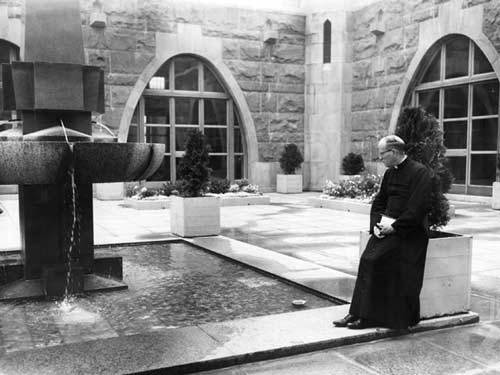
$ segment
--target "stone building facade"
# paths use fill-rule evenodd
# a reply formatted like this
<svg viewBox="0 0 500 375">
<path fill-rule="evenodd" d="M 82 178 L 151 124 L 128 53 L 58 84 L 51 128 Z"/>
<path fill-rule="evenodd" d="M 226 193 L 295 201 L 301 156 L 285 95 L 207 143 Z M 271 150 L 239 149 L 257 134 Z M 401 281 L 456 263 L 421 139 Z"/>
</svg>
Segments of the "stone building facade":
<svg viewBox="0 0 500 375">
<path fill-rule="evenodd" d="M 246 177 L 265 191 L 275 190 L 280 153 L 286 143 L 296 143 L 303 152 L 305 161 L 302 168 L 305 189 L 320 190 L 327 179 L 336 180 L 340 172 L 341 159 L 350 151 L 361 153 L 370 172 L 380 172 L 376 145 L 379 138 L 393 131 L 401 108 L 407 105 L 418 104 L 435 111 L 451 146 L 450 159 L 458 177 L 454 188 L 457 193 L 491 195 L 491 183 L 497 178 L 496 161 L 498 150 L 498 103 L 500 0 L 396 0 L 339 2 L 319 0 L 301 1 L 283 0 L 273 9 L 258 8 L 249 2 L 239 2 L 239 7 L 206 1 L 154 0 L 105 1 L 81 0 L 82 26 L 87 64 L 101 66 L 105 73 L 105 96 L 106 112 L 102 119 L 123 142 L 162 139 L 170 144 L 168 176 L 175 180 L 176 159 L 182 155 L 175 139 L 181 130 L 176 118 L 177 104 L 186 98 L 196 97 L 199 113 L 182 126 L 224 128 L 223 143 L 217 155 L 225 166 L 219 172 L 231 178 Z M 0 38 L 19 48 L 19 58 L 23 59 L 23 2 L 19 0 L 0 1 Z M 191 93 L 171 87 L 180 75 L 189 74 L 167 64 L 185 56 L 200 62 L 197 68 L 199 85 Z M 164 104 L 168 108 L 162 136 L 155 137 L 160 127 L 148 113 L 161 96 L 174 98 Z M 224 123 L 209 123 L 208 103 L 225 99 Z M 474 108 L 475 99 L 482 95 L 497 101 L 478 114 Z M 218 92 L 203 92 L 210 71 L 223 88 Z M 469 70 L 449 76 L 448 71 L 460 71 L 459 63 L 467 54 Z M 159 76 L 163 71 L 161 92 L 154 92 L 152 79 Z M 451 102 L 464 100 L 465 113 L 451 107 Z M 433 68 L 441 71 L 434 80 L 425 81 Z M 476 72 L 476 60 L 487 68 Z M 481 137 L 489 142 L 476 141 Z M 481 168 L 488 171 L 477 174 Z"/>
</svg>

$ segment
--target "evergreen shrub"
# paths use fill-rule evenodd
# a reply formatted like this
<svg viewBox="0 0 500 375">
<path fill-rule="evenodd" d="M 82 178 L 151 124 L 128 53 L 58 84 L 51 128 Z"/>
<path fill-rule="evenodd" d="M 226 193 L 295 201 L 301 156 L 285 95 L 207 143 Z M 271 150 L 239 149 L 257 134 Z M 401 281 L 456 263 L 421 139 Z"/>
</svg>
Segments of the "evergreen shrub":
<svg viewBox="0 0 500 375">
<path fill-rule="evenodd" d="M 431 211 L 429 215 L 429 224 L 432 229 L 436 229 L 445 225 L 450 221 L 449 211 L 449 203 L 445 195 L 451 187 L 453 177 L 447 166 L 447 161 L 445 155 L 446 149 L 443 143 L 443 133 L 440 129 L 437 119 L 431 114 L 427 112 L 421 107 L 408 107 L 403 109 L 398 119 L 395 134 L 405 141 L 407 154 L 410 158 L 427 166 L 432 171 Z"/>
<path fill-rule="evenodd" d="M 281 154 L 279 161 L 281 168 L 285 174 L 294 174 L 295 170 L 299 168 L 301 164 L 304 160 L 302 155 L 297 145 L 292 143 L 290 144 L 286 144 Z"/>
<path fill-rule="evenodd" d="M 198 129 L 192 129 L 187 135 L 185 147 L 185 153 L 180 162 L 178 173 L 180 183 L 180 195 L 184 197 L 199 197 L 204 195 L 208 188 L 211 170 L 209 166 L 209 153 L 210 149 L 205 137 Z"/>
<path fill-rule="evenodd" d="M 345 175 L 357 175 L 365 169 L 363 158 L 361 154 L 350 152 L 343 158 L 342 163 L 342 170 Z"/>
</svg>

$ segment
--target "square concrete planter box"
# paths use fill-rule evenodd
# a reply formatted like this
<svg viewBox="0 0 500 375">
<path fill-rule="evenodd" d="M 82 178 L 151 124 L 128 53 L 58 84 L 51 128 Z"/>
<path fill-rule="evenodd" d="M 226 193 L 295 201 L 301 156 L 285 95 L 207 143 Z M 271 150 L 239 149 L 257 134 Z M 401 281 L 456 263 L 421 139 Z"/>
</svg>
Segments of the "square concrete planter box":
<svg viewBox="0 0 500 375">
<path fill-rule="evenodd" d="M 128 198 L 124 200 L 124 206 L 135 209 L 140 210 L 153 210 L 166 209 L 170 207 L 170 198 L 166 197 L 151 199 L 140 199 Z"/>
<path fill-rule="evenodd" d="M 277 174 L 277 186 L 276 191 L 279 193 L 301 193 L 303 185 L 302 184 L 302 175 L 291 175 Z"/>
<path fill-rule="evenodd" d="M 98 183 L 94 184 L 95 188 L 95 195 L 97 199 L 102 200 L 122 200 L 124 196 L 124 182 L 117 182 L 115 183 Z"/>
<path fill-rule="evenodd" d="M 423 285 L 420 297 L 421 309 L 421 318 L 428 318 L 470 311 L 471 273 L 472 245 L 472 236 L 441 232 L 436 232 L 443 237 L 431 238 L 428 245 Z M 363 231 L 360 234 L 360 256 L 364 250 L 369 238 L 369 232 Z"/>
<path fill-rule="evenodd" d="M 311 206 L 321 208 L 327 208 L 331 209 L 358 213 L 369 214 L 371 209 L 371 203 L 365 202 L 359 199 L 343 198 L 332 198 L 318 197 L 308 198 L 308 202 Z M 455 206 L 450 204 L 449 211 L 450 218 L 455 216 Z"/>
<path fill-rule="evenodd" d="M 500 182 L 494 182 L 492 185 L 492 209 L 499 210 L 500 208 Z"/>
<path fill-rule="evenodd" d="M 170 212 L 171 224 L 171 232 L 182 237 L 190 237 L 216 235 L 220 234 L 220 198 L 216 197 L 206 197 L 186 198 L 175 196 L 171 196 Z"/>
<path fill-rule="evenodd" d="M 270 204 L 270 197 L 261 195 L 237 196 L 227 196 L 221 195 L 221 206 L 235 206 L 258 205 L 263 205 Z"/>
</svg>

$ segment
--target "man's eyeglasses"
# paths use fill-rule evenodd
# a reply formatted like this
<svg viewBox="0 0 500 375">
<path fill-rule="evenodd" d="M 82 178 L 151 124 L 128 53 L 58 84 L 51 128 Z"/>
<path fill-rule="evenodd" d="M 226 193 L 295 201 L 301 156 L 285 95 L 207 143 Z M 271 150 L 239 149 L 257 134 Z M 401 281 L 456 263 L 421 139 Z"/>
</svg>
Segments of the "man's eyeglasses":
<svg viewBox="0 0 500 375">
<path fill-rule="evenodd" d="M 392 149 L 388 149 L 388 150 L 383 151 L 379 153 L 380 158 L 384 156 L 387 152 L 393 151 Z"/>
</svg>

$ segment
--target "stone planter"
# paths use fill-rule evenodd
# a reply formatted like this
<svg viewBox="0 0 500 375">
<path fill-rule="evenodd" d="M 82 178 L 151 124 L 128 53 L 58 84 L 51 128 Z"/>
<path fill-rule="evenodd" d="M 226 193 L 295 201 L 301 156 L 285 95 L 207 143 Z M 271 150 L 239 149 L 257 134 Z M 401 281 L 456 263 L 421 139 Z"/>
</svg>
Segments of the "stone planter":
<svg viewBox="0 0 500 375">
<path fill-rule="evenodd" d="M 153 210 L 166 209 L 170 207 L 170 198 L 166 197 L 151 199 L 138 199 L 128 198 L 124 200 L 124 206 L 126 207 L 133 208 L 139 210 Z"/>
<path fill-rule="evenodd" d="M 117 182 L 115 183 L 102 183 L 94 184 L 95 188 L 95 197 L 100 200 L 122 200 L 124 196 L 124 182 Z"/>
<path fill-rule="evenodd" d="M 171 228 L 171 232 L 182 237 L 190 237 L 216 235 L 220 234 L 220 199 L 217 197 L 206 197 L 186 198 L 175 196 L 171 196 L 170 210 Z"/>
<path fill-rule="evenodd" d="M 431 238 L 428 245 L 423 285 L 420 297 L 421 309 L 421 318 L 427 318 L 465 312 L 470 310 L 471 274 L 472 244 L 472 236 L 441 232 L 435 232 L 441 237 Z M 363 231 L 360 234 L 360 257 L 369 239 L 369 232 Z"/>
<path fill-rule="evenodd" d="M 276 191 L 279 193 L 301 193 L 303 185 L 302 184 L 302 175 L 291 175 L 277 174 L 277 184 Z"/>
<path fill-rule="evenodd" d="M 331 199 L 323 198 L 319 197 L 315 198 L 309 198 L 308 202 L 311 206 L 321 208 L 327 208 L 331 209 L 357 213 L 370 214 L 371 204 L 359 200 L 347 198 Z"/>
<path fill-rule="evenodd" d="M 371 204 L 358 199 L 344 198 L 334 198 L 332 199 L 320 197 L 313 198 L 309 198 L 308 202 L 311 206 L 321 208 L 327 208 L 331 209 L 357 213 L 370 214 Z M 455 216 L 455 206 L 450 204 L 449 213 L 451 218 Z"/>
<path fill-rule="evenodd" d="M 270 197 L 262 195 L 236 196 L 227 196 L 221 195 L 221 206 L 235 206 L 258 205 L 263 205 L 270 204 Z"/>
<path fill-rule="evenodd" d="M 492 205 L 492 209 L 499 210 L 500 208 L 500 182 L 493 182 L 492 187 L 492 201 L 491 199 Z"/>
</svg>

